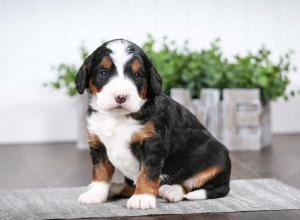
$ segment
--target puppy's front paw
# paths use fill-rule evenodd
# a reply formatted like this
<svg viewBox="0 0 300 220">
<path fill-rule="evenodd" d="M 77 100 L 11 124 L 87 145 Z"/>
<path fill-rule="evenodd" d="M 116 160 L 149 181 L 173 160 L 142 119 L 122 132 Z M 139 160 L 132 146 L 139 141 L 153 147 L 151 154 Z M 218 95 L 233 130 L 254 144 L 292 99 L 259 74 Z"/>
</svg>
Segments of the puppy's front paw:
<svg viewBox="0 0 300 220">
<path fill-rule="evenodd" d="M 136 194 L 138 195 L 133 195 L 127 202 L 127 207 L 130 209 L 147 209 L 156 208 L 156 200 L 155 196 L 150 195 L 146 194 Z"/>
<path fill-rule="evenodd" d="M 109 184 L 104 182 L 92 182 L 90 185 L 90 189 L 86 192 L 81 194 L 78 199 L 77 201 L 80 203 L 85 204 L 97 204 L 105 202 L 107 200 L 109 188 Z"/>
<path fill-rule="evenodd" d="M 88 191 L 86 192 L 81 194 L 78 199 L 78 202 L 84 204 L 97 204 L 105 202 L 107 198 L 104 196 L 100 194 L 96 194 L 93 192 Z"/>
</svg>

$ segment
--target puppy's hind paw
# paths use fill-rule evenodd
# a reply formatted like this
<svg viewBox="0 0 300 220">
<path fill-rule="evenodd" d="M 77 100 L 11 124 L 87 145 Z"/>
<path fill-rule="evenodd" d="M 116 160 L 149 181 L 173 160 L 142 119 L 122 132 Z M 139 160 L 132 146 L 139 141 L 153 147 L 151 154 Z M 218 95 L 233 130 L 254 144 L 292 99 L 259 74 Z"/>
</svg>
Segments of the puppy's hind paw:
<svg viewBox="0 0 300 220">
<path fill-rule="evenodd" d="M 167 200 L 167 201 L 174 202 L 180 201 L 184 199 L 184 195 L 185 195 L 183 190 L 181 186 L 179 185 L 162 185 L 159 189 L 159 196 Z"/>
</svg>

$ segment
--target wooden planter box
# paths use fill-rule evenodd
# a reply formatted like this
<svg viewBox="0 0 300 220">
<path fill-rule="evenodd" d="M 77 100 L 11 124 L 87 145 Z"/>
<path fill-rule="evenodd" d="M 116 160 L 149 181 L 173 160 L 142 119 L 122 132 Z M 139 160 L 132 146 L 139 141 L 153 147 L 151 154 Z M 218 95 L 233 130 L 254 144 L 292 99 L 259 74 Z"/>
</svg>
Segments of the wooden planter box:
<svg viewBox="0 0 300 220">
<path fill-rule="evenodd" d="M 215 137 L 222 142 L 231 150 L 260 150 L 265 147 L 270 146 L 272 142 L 271 137 L 270 105 L 268 104 L 263 106 L 260 100 L 260 94 L 258 89 L 223 89 L 223 100 L 221 100 L 221 92 L 217 89 L 202 89 L 200 95 L 200 99 L 192 100 L 188 90 L 179 88 L 171 89 L 171 97 L 191 110 Z"/>
</svg>

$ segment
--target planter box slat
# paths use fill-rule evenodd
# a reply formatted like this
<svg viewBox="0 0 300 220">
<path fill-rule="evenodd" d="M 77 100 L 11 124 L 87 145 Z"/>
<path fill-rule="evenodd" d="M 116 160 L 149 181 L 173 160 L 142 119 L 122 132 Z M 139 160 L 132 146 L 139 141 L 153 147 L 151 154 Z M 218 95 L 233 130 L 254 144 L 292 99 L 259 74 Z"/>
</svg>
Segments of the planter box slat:
<svg viewBox="0 0 300 220">
<path fill-rule="evenodd" d="M 220 139 L 220 91 L 217 89 L 202 89 L 200 95 L 200 99 L 203 103 L 205 110 L 206 108 L 207 113 L 206 122 L 205 124 L 208 130 L 213 134 L 216 139 Z"/>
<path fill-rule="evenodd" d="M 262 135 L 262 120 L 261 122 L 262 107 L 260 99 L 260 94 L 258 89 L 224 89 L 223 94 L 223 110 L 222 114 L 223 118 L 223 143 L 231 150 L 257 150 L 263 148 Z"/>
<path fill-rule="evenodd" d="M 258 112 L 239 112 L 239 110 L 236 114 L 236 122 L 237 126 L 248 126 L 246 125 L 252 126 L 250 125 L 254 126 L 258 125 L 260 122 L 259 123 L 260 117 L 260 113 Z"/>
</svg>

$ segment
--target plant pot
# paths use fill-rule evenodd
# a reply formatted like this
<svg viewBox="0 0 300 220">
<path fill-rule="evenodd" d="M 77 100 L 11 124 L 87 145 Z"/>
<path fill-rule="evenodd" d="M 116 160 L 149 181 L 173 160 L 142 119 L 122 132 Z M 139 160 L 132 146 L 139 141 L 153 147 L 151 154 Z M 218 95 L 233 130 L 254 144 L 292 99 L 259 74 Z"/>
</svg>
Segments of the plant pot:
<svg viewBox="0 0 300 220">
<path fill-rule="evenodd" d="M 199 120 L 214 136 L 214 137 L 222 142 L 227 146 L 229 150 L 260 150 L 271 145 L 272 141 L 271 136 L 270 104 L 261 105 L 259 89 L 224 89 L 223 94 L 223 101 L 220 100 L 220 90 L 216 89 L 202 89 L 200 95 L 200 99 L 192 100 L 189 92 L 185 89 L 176 89 L 171 89 L 171 97 L 186 107 L 197 116 Z"/>
<path fill-rule="evenodd" d="M 86 92 L 82 95 L 77 95 L 76 97 L 77 113 L 78 117 L 77 128 L 77 134 L 76 147 L 79 149 L 88 149 L 88 141 L 87 124 L 86 115 L 87 117 L 88 101 L 88 95 Z"/>
<path fill-rule="evenodd" d="M 260 100 L 260 94 L 259 89 L 224 89 L 223 93 L 222 112 L 222 123 L 223 121 L 222 130 L 222 142 L 231 150 L 260 150 L 271 145 L 271 130 L 270 109 L 270 105 L 269 103 L 263 106 Z"/>
</svg>

